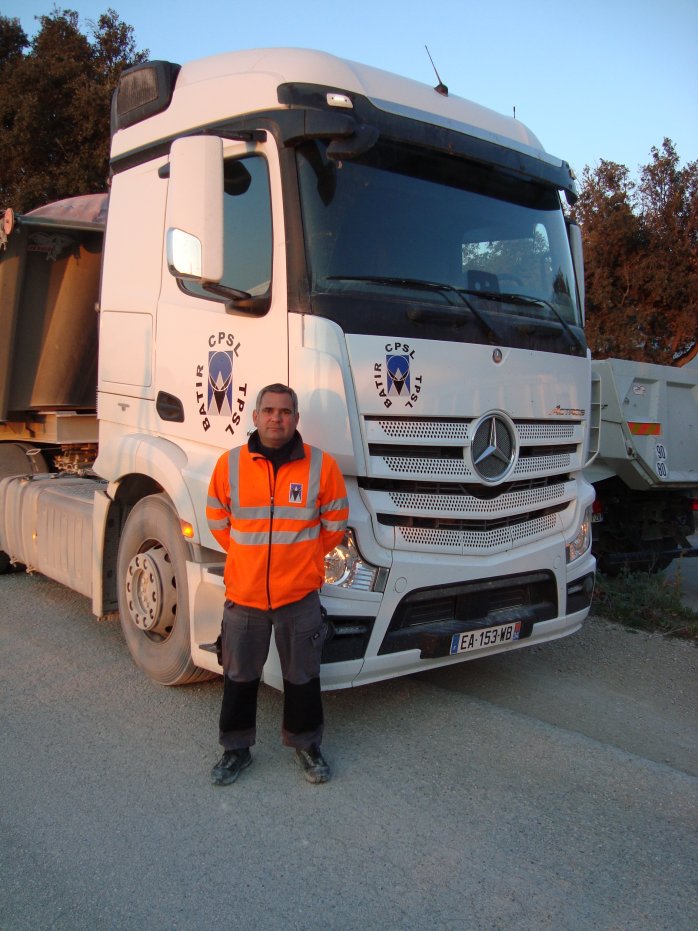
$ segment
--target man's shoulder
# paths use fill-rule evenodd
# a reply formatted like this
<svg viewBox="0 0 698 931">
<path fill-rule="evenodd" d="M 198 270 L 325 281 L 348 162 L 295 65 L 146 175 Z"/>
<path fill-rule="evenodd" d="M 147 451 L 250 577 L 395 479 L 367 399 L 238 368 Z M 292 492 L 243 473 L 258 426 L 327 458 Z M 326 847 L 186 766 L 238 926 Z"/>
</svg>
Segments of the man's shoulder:
<svg viewBox="0 0 698 931">
<path fill-rule="evenodd" d="M 303 446 L 306 457 L 309 457 L 314 451 L 316 455 L 321 455 L 325 461 L 336 463 L 334 457 L 326 450 L 319 446 L 303 442 Z"/>
<path fill-rule="evenodd" d="M 326 474 L 330 473 L 338 476 L 342 475 L 341 469 L 333 455 L 320 447 L 309 447 L 310 450 L 315 449 L 317 453 L 321 456 L 322 472 Z"/>
<path fill-rule="evenodd" d="M 215 470 L 227 469 L 232 461 L 234 461 L 242 455 L 249 455 L 248 445 L 244 444 L 241 446 L 233 447 L 220 453 L 216 461 Z"/>
</svg>

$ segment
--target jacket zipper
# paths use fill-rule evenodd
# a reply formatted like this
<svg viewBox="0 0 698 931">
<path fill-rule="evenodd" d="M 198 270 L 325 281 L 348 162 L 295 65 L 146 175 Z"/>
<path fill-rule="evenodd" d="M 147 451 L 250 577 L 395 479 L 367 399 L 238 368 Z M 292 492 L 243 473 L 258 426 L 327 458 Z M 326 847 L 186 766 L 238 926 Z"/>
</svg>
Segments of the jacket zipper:
<svg viewBox="0 0 698 931">
<path fill-rule="evenodd" d="M 267 594 L 268 610 L 272 610 L 270 586 L 270 575 L 271 563 L 272 541 L 273 525 L 275 502 L 275 496 L 276 474 L 273 469 L 273 465 L 267 460 L 270 495 L 270 512 L 269 525 L 268 552 L 266 572 L 266 590 Z"/>
</svg>

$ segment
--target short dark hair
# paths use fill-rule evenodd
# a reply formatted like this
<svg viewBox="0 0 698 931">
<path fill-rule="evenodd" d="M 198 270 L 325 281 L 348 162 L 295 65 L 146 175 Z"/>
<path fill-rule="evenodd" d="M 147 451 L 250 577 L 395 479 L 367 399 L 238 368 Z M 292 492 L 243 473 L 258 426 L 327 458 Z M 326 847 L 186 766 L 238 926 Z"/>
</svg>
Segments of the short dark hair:
<svg viewBox="0 0 698 931">
<path fill-rule="evenodd" d="M 298 398 L 296 392 L 288 386 L 280 383 L 275 383 L 266 386 L 259 391 L 256 400 L 255 408 L 258 413 L 261 408 L 262 399 L 265 393 L 270 392 L 272 393 L 287 394 L 291 397 L 293 413 L 294 415 L 298 413 Z"/>
</svg>

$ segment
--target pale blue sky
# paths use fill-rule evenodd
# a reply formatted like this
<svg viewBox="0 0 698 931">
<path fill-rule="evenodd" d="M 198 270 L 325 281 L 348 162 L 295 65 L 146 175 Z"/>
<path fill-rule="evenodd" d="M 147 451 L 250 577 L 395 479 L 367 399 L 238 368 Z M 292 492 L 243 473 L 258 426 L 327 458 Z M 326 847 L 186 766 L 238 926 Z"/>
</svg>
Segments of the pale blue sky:
<svg viewBox="0 0 698 931">
<path fill-rule="evenodd" d="M 683 163 L 698 159 L 698 0 L 587 0 L 583 3 L 563 3 L 558 0 L 439 0 L 433 2 L 410 0 L 353 0 L 344 4 L 315 0 L 199 0 L 66 0 L 57 5 L 78 10 L 83 29 L 111 5 L 123 20 L 134 27 L 138 48 L 149 48 L 151 56 L 181 63 L 213 53 L 251 47 L 290 46 L 320 49 L 433 84 L 435 77 L 424 46 L 428 46 L 443 81 L 455 93 L 511 116 L 513 112 L 534 131 L 549 152 L 570 162 L 580 176 L 584 165 L 594 166 L 602 158 L 624 163 L 632 172 L 649 160 L 651 146 L 660 146 L 665 135 L 673 140 Z M 38 29 L 34 17 L 51 11 L 53 0 L 0 0 L 0 14 L 19 18 L 30 37 Z"/>
</svg>

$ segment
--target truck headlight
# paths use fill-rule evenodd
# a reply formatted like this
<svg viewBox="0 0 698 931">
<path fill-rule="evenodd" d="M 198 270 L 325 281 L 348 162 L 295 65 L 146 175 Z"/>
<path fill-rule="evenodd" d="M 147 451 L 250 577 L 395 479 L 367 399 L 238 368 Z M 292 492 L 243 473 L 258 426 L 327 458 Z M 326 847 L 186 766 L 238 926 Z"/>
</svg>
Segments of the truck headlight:
<svg viewBox="0 0 698 931">
<path fill-rule="evenodd" d="M 580 524 L 576 535 L 572 541 L 566 545 L 566 559 L 568 564 L 576 560 L 585 554 L 588 550 L 591 544 L 591 519 L 592 509 L 590 507 L 585 510 L 584 516 Z"/>
<path fill-rule="evenodd" d="M 371 565 L 362 558 L 355 543 L 353 529 L 347 529 L 342 542 L 326 555 L 324 560 L 325 572 L 325 584 L 341 588 L 368 591 L 383 591 L 389 570 Z"/>
</svg>

